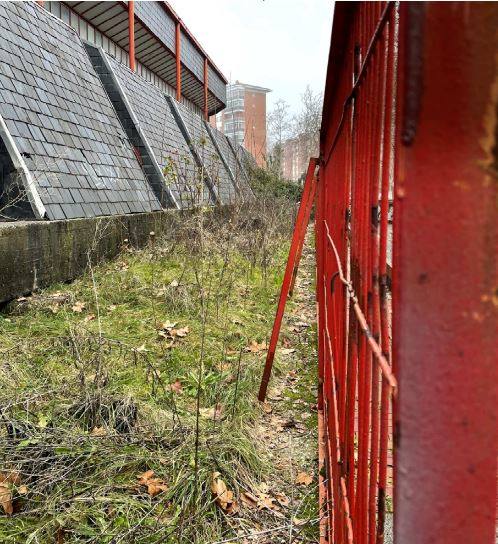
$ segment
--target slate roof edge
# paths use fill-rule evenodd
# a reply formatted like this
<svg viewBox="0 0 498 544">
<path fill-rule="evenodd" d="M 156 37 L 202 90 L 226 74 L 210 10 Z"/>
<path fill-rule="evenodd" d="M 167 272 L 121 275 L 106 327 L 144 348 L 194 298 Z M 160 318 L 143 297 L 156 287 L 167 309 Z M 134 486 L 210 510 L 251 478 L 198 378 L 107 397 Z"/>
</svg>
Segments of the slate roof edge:
<svg viewBox="0 0 498 544">
<path fill-rule="evenodd" d="M 93 46 L 98 50 L 120 96 L 134 125 L 146 148 L 154 167 L 162 179 L 164 180 L 164 176 L 160 167 L 155 157 L 155 155 L 149 143 L 137 117 L 136 116 L 121 85 L 105 52 L 100 48 Z M 164 185 L 168 194 L 168 197 L 176 209 L 181 209 L 171 190 L 166 183 Z M 132 72 L 137 76 L 136 72 Z"/>
<path fill-rule="evenodd" d="M 203 180 L 209 191 L 216 205 L 217 204 L 222 204 L 221 199 L 208 171 L 205 166 L 203 161 L 195 146 L 191 135 L 179 108 L 179 103 L 172 97 L 168 95 L 163 95 L 169 105 L 174 118 L 184 137 L 187 144 L 198 167 L 201 168 L 203 176 Z M 195 112 L 191 112 L 196 116 Z"/>
<path fill-rule="evenodd" d="M 37 219 L 45 219 L 47 214 L 46 209 L 42 202 L 33 178 L 22 156 L 19 151 L 9 130 L 1 114 L 0 117 L 0 135 L 8 152 L 16 171 L 20 173 L 23 184 L 34 214 Z"/>
<path fill-rule="evenodd" d="M 212 128 L 208 122 L 204 118 L 203 122 L 205 126 L 207 132 L 212 142 L 214 147 L 220 158 L 229 176 L 231 182 L 238 196 L 241 196 L 240 188 L 237 183 L 234 175 L 227 161 L 225 156 L 224 156 L 220 147 L 213 133 Z"/>
</svg>

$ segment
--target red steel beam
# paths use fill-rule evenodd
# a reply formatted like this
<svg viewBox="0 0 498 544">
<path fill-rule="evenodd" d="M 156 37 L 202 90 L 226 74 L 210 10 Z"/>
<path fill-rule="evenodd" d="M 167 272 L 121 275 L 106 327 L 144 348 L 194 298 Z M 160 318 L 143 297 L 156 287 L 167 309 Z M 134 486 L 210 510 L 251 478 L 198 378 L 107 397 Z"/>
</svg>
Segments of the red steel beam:
<svg viewBox="0 0 498 544">
<path fill-rule="evenodd" d="M 175 29 L 175 46 L 176 68 L 176 99 L 179 103 L 181 101 L 182 91 L 182 86 L 181 63 L 181 27 L 180 22 L 177 22 Z"/>
<path fill-rule="evenodd" d="M 285 307 L 289 293 L 294 267 L 297 265 L 296 258 L 301 252 L 312 207 L 308 201 L 314 201 L 316 186 L 316 181 L 315 172 L 318 162 L 316 158 L 311 158 L 309 164 L 305 181 L 301 200 L 296 220 L 288 258 L 278 304 L 268 350 L 262 379 L 259 391 L 258 398 L 261 402 L 265 400 L 268 385 L 270 377 Z"/>
<path fill-rule="evenodd" d="M 136 67 L 135 66 L 135 25 L 134 4 L 134 0 L 130 0 L 128 3 L 128 24 L 129 46 L 129 66 L 132 71 L 135 71 Z"/>
<path fill-rule="evenodd" d="M 498 49 L 498 3 L 401 3 L 401 36 L 406 48 L 401 57 L 404 95 L 401 113 L 403 146 L 395 194 L 394 224 L 395 252 L 393 307 L 394 357 L 400 392 L 396 405 L 395 512 L 394 542 L 406 544 L 491 544 L 495 542 L 496 501 L 497 403 L 497 366 L 496 317 L 498 302 L 496 256 L 497 252 L 498 124 L 498 76 L 495 53 Z"/>
<path fill-rule="evenodd" d="M 209 121 L 209 117 L 208 96 L 208 59 L 204 57 L 204 78 L 203 82 L 204 88 L 204 116 L 206 121 Z"/>
</svg>

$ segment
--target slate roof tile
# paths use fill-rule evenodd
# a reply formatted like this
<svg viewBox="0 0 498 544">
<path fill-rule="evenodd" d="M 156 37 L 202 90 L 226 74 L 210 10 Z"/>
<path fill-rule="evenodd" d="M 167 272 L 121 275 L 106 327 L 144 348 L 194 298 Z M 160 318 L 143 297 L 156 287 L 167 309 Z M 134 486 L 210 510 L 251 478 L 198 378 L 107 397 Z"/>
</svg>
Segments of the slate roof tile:
<svg viewBox="0 0 498 544">
<path fill-rule="evenodd" d="M 160 209 L 159 202 L 151 190 L 108 98 L 86 54 L 84 47 L 75 33 L 40 7 L 28 2 L 14 3 L 0 3 L 0 87 L 1 91 L 0 112 L 17 145 L 24 151 L 33 155 L 31 163 L 33 168 L 42 168 L 31 173 L 50 218 L 80 217 L 104 213 L 108 214 L 117 213 L 130 208 L 122 206 L 132 182 L 140 187 L 142 191 L 133 193 L 135 198 L 142 198 L 140 209 L 147 211 Z M 104 185 L 93 167 L 86 170 L 91 175 L 84 175 L 83 161 L 97 161 L 95 166 L 107 180 L 108 189 L 100 189 Z M 115 169 L 109 169 L 108 155 L 112 155 Z M 116 181 L 108 177 L 121 176 Z M 87 193 L 81 192 L 84 183 Z M 47 184 L 59 185 L 60 189 Z M 85 150 L 86 160 L 81 154 Z M 98 205 L 102 200 L 106 206 Z"/>
</svg>

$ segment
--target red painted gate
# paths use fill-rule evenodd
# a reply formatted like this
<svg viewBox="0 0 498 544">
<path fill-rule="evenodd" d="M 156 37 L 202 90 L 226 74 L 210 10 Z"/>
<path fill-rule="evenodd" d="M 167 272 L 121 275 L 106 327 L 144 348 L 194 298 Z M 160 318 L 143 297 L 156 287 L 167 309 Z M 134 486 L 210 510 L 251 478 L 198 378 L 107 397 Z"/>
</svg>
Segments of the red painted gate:
<svg viewBox="0 0 498 544">
<path fill-rule="evenodd" d="M 496 277 L 498 87 L 497 52 L 498 4 L 477 3 L 341 3 L 336 3 L 324 105 L 317 190 L 316 235 L 319 366 L 320 392 L 321 542 L 379 544 L 384 540 L 386 504 L 394 478 L 394 540 L 400 544 L 491 544 L 494 540 L 496 497 L 496 395 L 498 283 Z"/>
</svg>

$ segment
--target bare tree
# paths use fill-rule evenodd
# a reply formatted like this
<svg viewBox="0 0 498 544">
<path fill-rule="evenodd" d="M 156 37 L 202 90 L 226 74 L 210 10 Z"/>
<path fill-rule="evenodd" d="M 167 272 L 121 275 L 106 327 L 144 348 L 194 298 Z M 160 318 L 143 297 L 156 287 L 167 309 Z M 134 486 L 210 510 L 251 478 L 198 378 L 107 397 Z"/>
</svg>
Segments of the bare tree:
<svg viewBox="0 0 498 544">
<path fill-rule="evenodd" d="M 318 152 L 319 142 L 319 138 L 323 101 L 323 93 L 315 93 L 308 84 L 303 94 L 301 94 L 301 108 L 297 115 L 293 117 L 293 132 L 296 138 L 300 139 L 302 143 L 302 148 L 305 155 L 306 161 L 312 156 L 316 156 Z"/>
<path fill-rule="evenodd" d="M 290 116 L 288 103 L 282 99 L 276 101 L 272 110 L 268 116 L 269 141 L 270 143 L 268 161 L 269 166 L 276 174 L 280 175 L 282 168 L 283 144 L 286 139 L 290 136 L 292 125 Z"/>
</svg>

